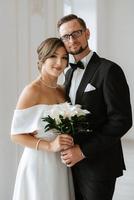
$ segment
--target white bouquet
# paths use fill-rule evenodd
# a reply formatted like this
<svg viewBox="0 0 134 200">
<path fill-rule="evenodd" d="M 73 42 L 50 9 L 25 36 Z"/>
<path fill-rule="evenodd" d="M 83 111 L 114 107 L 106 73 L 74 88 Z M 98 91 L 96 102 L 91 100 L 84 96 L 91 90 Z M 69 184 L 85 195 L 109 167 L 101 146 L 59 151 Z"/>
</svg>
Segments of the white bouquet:
<svg viewBox="0 0 134 200">
<path fill-rule="evenodd" d="M 76 131 L 78 126 L 83 122 L 85 121 L 86 115 L 90 113 L 89 111 L 81 109 L 81 106 L 79 105 L 72 105 L 66 102 L 61 104 L 56 105 L 51 109 L 50 113 L 47 117 L 43 117 L 42 120 L 45 122 L 47 122 L 45 126 L 45 131 L 52 130 L 50 129 L 54 129 L 57 131 L 62 134 L 63 133 L 71 134 L 71 135 L 75 134 Z"/>
</svg>

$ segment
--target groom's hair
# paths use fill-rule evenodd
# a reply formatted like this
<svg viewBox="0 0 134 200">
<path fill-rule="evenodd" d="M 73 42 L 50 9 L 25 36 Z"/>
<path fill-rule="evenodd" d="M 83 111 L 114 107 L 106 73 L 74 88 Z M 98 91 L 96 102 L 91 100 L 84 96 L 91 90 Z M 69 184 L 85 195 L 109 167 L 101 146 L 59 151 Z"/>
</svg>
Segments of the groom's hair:
<svg viewBox="0 0 134 200">
<path fill-rule="evenodd" d="M 70 15 L 67 15 L 62 18 L 58 21 L 57 25 L 58 31 L 60 27 L 62 24 L 63 24 L 72 20 L 77 20 L 81 26 L 85 29 L 87 28 L 85 21 L 81 18 L 76 15 L 72 14 L 68 14 Z"/>
</svg>

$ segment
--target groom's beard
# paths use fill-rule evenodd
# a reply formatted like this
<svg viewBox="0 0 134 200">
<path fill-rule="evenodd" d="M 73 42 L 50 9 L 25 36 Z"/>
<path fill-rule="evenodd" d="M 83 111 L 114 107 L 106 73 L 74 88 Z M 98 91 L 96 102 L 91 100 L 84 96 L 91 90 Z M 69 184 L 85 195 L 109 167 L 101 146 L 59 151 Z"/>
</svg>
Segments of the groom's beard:
<svg viewBox="0 0 134 200">
<path fill-rule="evenodd" d="M 88 45 L 88 42 L 87 45 L 83 48 L 84 47 L 80 47 L 77 51 L 70 51 L 69 54 L 76 55 L 80 54 L 81 53 L 87 49 Z"/>
</svg>

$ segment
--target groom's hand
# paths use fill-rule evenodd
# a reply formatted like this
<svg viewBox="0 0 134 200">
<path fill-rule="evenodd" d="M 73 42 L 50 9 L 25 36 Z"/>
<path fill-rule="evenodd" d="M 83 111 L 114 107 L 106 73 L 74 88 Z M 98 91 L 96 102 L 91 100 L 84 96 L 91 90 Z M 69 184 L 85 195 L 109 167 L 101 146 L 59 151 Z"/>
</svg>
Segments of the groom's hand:
<svg viewBox="0 0 134 200">
<path fill-rule="evenodd" d="M 61 152 L 61 158 L 62 162 L 68 166 L 68 167 L 72 167 L 74 165 L 78 162 L 84 159 L 85 157 L 82 152 L 79 146 L 80 145 L 74 145 L 73 147 L 68 149 Z"/>
</svg>

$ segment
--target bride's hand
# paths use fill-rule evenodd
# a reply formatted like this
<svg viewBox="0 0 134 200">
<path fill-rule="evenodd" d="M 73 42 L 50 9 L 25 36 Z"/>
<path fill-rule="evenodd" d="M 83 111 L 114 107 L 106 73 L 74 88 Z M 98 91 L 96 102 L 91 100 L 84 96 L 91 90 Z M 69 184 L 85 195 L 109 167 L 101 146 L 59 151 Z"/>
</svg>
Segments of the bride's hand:
<svg viewBox="0 0 134 200">
<path fill-rule="evenodd" d="M 60 134 L 62 135 L 58 135 L 54 140 L 50 142 L 50 151 L 56 152 L 68 149 L 68 148 L 73 146 L 74 144 L 73 139 L 70 135 L 66 134 Z"/>
</svg>

